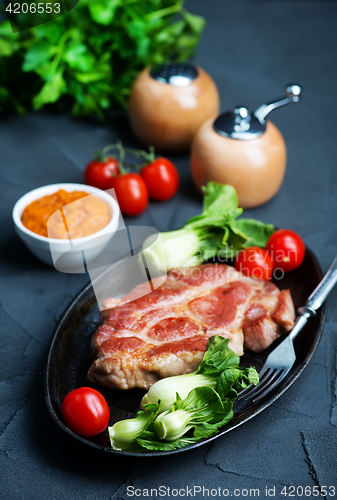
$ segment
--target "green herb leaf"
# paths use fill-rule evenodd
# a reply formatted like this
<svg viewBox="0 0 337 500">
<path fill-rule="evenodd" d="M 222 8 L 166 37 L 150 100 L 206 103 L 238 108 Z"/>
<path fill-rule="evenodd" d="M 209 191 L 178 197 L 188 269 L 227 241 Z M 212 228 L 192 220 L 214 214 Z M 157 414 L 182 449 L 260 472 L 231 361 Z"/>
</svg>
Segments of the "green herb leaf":
<svg viewBox="0 0 337 500">
<path fill-rule="evenodd" d="M 46 104 L 53 103 L 57 101 L 62 94 L 66 92 L 66 83 L 63 77 L 61 72 L 57 72 L 51 80 L 45 83 L 40 91 L 33 99 L 33 105 L 35 110 L 39 109 Z"/>
<path fill-rule="evenodd" d="M 185 61 L 193 55 L 199 41 L 203 23 L 200 17 L 191 15 L 183 7 L 184 0 L 81 0 L 74 9 L 48 23 L 43 24 L 31 29 L 25 29 L 24 19 L 18 16 L 16 22 L 19 31 L 13 35 L 8 20 L 0 24 L 0 85 L 11 95 L 4 107 L 1 103 L 1 108 L 22 112 L 25 107 L 41 108 L 46 104 L 54 104 L 59 109 L 72 105 L 73 114 L 80 116 L 94 113 L 103 120 L 106 116 L 106 112 L 111 106 L 126 107 L 132 83 L 142 69 L 149 65 L 169 61 Z M 19 78 L 24 73 L 29 73 L 29 78 Z"/>
<path fill-rule="evenodd" d="M 18 34 L 12 32 L 12 29 L 9 21 L 5 20 L 0 26 L 0 36 L 2 37 L 17 38 L 18 36 Z"/>
<path fill-rule="evenodd" d="M 203 17 L 193 14 L 190 13 L 184 10 L 183 12 L 183 16 L 189 26 L 195 34 L 200 35 L 202 32 L 205 26 L 205 20 Z"/>
<path fill-rule="evenodd" d="M 14 51 L 12 45 L 9 41 L 0 38 L 0 57 L 7 57 L 12 55 Z"/>
<path fill-rule="evenodd" d="M 116 9 L 121 5 L 121 0 L 91 0 L 89 4 L 89 8 L 90 14 L 93 20 L 94 21 L 100 24 L 107 26 L 113 21 L 115 15 Z"/>
<path fill-rule="evenodd" d="M 38 68 L 42 65 L 46 63 L 50 60 L 52 56 L 57 50 L 57 48 L 51 46 L 48 42 L 44 41 L 39 42 L 30 46 L 25 54 L 22 69 L 25 72 L 29 72 Z"/>
</svg>

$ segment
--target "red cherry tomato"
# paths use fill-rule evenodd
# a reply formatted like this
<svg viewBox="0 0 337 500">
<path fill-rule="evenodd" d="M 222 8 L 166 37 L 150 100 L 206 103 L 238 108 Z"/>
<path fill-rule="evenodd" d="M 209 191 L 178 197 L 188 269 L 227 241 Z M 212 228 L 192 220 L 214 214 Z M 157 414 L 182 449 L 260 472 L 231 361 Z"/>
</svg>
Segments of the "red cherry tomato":
<svg viewBox="0 0 337 500">
<path fill-rule="evenodd" d="M 128 173 L 115 178 L 110 181 L 109 187 L 115 189 L 116 196 L 121 210 L 124 214 L 132 216 L 138 215 L 144 211 L 148 207 L 149 196 L 147 187 L 143 179 L 137 173 Z"/>
<path fill-rule="evenodd" d="M 107 157 L 105 161 L 94 160 L 88 164 L 86 168 L 84 173 L 84 177 L 85 183 L 89 185 L 100 189 L 105 190 L 109 189 L 111 178 L 115 176 L 120 174 L 119 168 L 119 162 L 116 158 Z"/>
<path fill-rule="evenodd" d="M 274 232 L 268 241 L 266 247 L 266 249 L 269 253 L 273 261 L 275 268 L 279 268 L 286 272 L 292 271 L 293 270 L 300 266 L 304 259 L 305 253 L 305 244 L 299 235 L 293 231 L 285 229 L 281 229 Z"/>
<path fill-rule="evenodd" d="M 158 201 L 164 201 L 170 199 L 177 191 L 179 184 L 179 175 L 177 169 L 171 161 L 165 158 L 161 157 L 155 160 L 143 168 L 140 173 L 146 184 L 151 198 Z"/>
<path fill-rule="evenodd" d="M 273 263 L 270 256 L 267 251 L 261 248 L 257 247 L 251 247 L 240 251 L 236 257 L 234 265 L 236 270 L 242 272 L 244 275 L 256 278 L 264 281 L 268 281 L 272 278 L 273 268 Z"/>
<path fill-rule="evenodd" d="M 109 422 L 109 408 L 107 402 L 100 392 L 94 389 L 87 387 L 81 387 L 81 388 L 71 391 L 65 398 L 62 405 L 62 414 L 65 421 L 69 428 L 79 435 L 87 437 L 93 436 L 102 432 L 107 426 Z"/>
</svg>

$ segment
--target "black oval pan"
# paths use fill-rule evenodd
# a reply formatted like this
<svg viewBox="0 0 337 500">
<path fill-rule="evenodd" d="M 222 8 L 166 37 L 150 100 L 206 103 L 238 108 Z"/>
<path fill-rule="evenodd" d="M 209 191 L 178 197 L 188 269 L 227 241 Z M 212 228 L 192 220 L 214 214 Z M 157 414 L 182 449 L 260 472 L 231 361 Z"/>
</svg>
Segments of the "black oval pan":
<svg viewBox="0 0 337 500">
<path fill-rule="evenodd" d="M 68 392 L 82 386 L 93 386 L 105 396 L 110 408 L 110 425 L 121 419 L 129 418 L 135 415 L 144 392 L 139 390 L 120 391 L 106 389 L 89 383 L 85 377 L 91 363 L 90 356 L 90 347 L 91 339 L 99 324 L 99 311 L 93 288 L 90 283 L 76 297 L 61 317 L 53 337 L 47 361 L 45 376 L 45 394 L 48 408 L 55 422 L 66 432 L 86 445 L 110 453 L 128 456 L 160 456 L 187 451 L 211 441 L 241 425 L 262 411 L 280 397 L 300 375 L 311 359 L 319 343 L 323 330 L 325 318 L 325 305 L 320 309 L 316 317 L 311 319 L 295 340 L 295 348 L 297 357 L 294 367 L 283 381 L 272 394 L 241 412 L 236 413 L 231 422 L 212 437 L 181 449 L 163 452 L 144 451 L 144 453 L 136 453 L 111 450 L 107 430 L 92 438 L 83 438 L 72 432 L 64 423 L 61 412 L 62 401 Z M 280 289 L 290 288 L 295 308 L 304 305 L 307 298 L 322 278 L 322 273 L 315 257 L 311 251 L 307 250 L 305 260 L 298 269 L 285 275 L 284 278 L 275 282 Z M 241 359 L 241 364 L 245 366 L 252 364 L 259 370 L 273 346 L 259 355 L 247 351 Z M 123 289 L 124 273 L 128 271 L 128 265 L 123 261 L 115 265 L 113 274 L 115 285 L 122 295 L 127 291 Z"/>
</svg>

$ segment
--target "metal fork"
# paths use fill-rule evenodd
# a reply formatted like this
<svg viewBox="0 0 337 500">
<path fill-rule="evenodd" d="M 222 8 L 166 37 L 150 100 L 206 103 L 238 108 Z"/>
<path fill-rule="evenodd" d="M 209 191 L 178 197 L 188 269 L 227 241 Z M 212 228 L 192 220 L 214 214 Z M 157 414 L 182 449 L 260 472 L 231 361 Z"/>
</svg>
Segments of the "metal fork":
<svg viewBox="0 0 337 500">
<path fill-rule="evenodd" d="M 248 406 L 257 402 L 262 399 L 274 389 L 286 376 L 294 365 L 296 358 L 293 341 L 298 334 L 306 324 L 309 318 L 316 315 L 316 311 L 320 308 L 337 281 L 337 257 L 336 255 L 328 270 L 319 284 L 307 300 L 306 305 L 298 309 L 299 315 L 291 332 L 268 356 L 259 374 L 260 380 L 259 384 L 252 388 L 252 386 L 241 391 L 235 402 L 235 410 L 241 410 Z"/>
</svg>

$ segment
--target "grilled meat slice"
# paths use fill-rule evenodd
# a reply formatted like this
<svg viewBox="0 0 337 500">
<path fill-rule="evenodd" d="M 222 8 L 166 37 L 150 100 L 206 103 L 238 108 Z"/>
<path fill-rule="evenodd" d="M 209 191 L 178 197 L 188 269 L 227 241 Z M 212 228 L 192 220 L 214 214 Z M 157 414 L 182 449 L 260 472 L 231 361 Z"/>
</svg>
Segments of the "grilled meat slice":
<svg viewBox="0 0 337 500">
<path fill-rule="evenodd" d="M 129 294 L 120 299 L 108 298 L 103 305 L 105 321 L 98 329 L 93 338 L 92 347 L 97 358 L 89 369 L 88 376 L 89 380 L 108 387 L 121 389 L 140 388 L 147 389 L 160 378 L 192 372 L 197 369 L 206 349 L 208 340 L 213 335 L 220 335 L 230 339 L 229 347 L 241 357 L 244 348 L 259 352 L 269 346 L 278 336 L 292 328 L 295 316 L 293 305 L 289 290 L 280 291 L 274 284 L 243 276 L 232 267 L 224 264 L 205 264 L 189 268 L 172 269 L 163 284 L 145 295 L 141 291 L 148 288 L 148 283 L 138 286 Z"/>
</svg>

